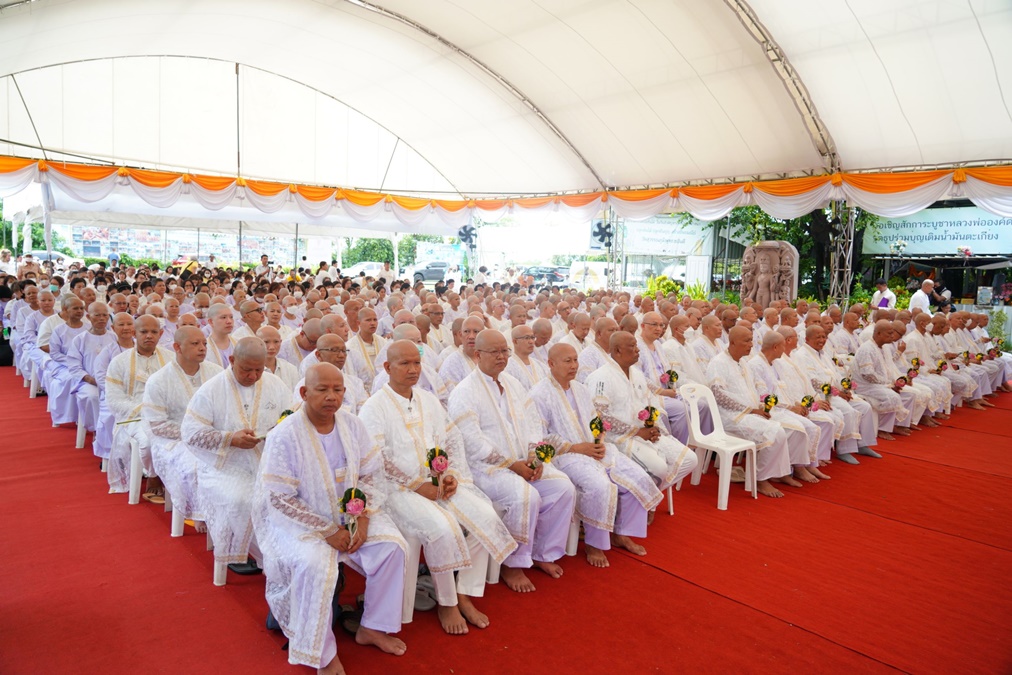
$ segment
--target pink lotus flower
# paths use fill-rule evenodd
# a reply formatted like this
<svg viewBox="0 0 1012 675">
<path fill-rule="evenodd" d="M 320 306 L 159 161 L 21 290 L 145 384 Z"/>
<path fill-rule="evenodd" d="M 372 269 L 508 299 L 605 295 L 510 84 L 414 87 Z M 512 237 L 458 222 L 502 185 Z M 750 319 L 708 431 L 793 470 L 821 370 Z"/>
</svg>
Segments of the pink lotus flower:
<svg viewBox="0 0 1012 675">
<path fill-rule="evenodd" d="M 603 421 L 602 424 L 604 431 L 610 431 L 611 429 L 611 425 L 607 421 Z"/>
<path fill-rule="evenodd" d="M 897 388 L 901 388 L 905 386 L 906 384 L 905 380 L 901 378 L 900 378 L 896 380 L 894 384 Z"/>
<path fill-rule="evenodd" d="M 816 411 L 820 410 L 820 404 L 818 401 L 814 401 L 812 405 L 812 411 Z"/>
<path fill-rule="evenodd" d="M 348 501 L 345 509 L 347 514 L 353 516 L 361 516 L 365 509 L 365 504 L 363 500 L 356 498 Z"/>
<path fill-rule="evenodd" d="M 660 381 L 661 383 L 666 385 L 670 381 L 670 377 L 667 373 L 663 373 L 660 377 Z"/>
<path fill-rule="evenodd" d="M 431 468 L 432 472 L 438 475 L 444 473 L 448 468 L 448 457 L 441 455 L 434 457 L 431 463 Z"/>
<path fill-rule="evenodd" d="M 642 410 L 638 413 L 638 419 L 641 421 L 645 421 L 649 418 L 649 414 L 646 409 Z"/>
<path fill-rule="evenodd" d="M 841 394 L 840 390 L 836 387 L 832 387 L 831 392 L 832 396 L 840 396 Z"/>
</svg>

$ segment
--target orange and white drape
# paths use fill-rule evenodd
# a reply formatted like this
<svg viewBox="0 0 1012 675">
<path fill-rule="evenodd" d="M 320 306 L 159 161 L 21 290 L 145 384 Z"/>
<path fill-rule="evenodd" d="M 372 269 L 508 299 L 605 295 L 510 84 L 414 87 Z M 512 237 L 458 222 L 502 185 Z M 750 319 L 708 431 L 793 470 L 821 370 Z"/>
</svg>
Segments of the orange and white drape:
<svg viewBox="0 0 1012 675">
<path fill-rule="evenodd" d="M 169 209 L 185 194 L 211 212 L 236 204 L 252 206 L 264 213 L 275 213 L 293 202 L 308 219 L 322 219 L 338 209 L 363 225 L 390 211 L 404 226 L 416 226 L 434 217 L 451 229 L 465 225 L 475 215 L 486 221 L 495 221 L 516 209 L 556 211 L 577 221 L 589 221 L 603 208 L 610 205 L 619 216 L 636 221 L 666 212 L 683 211 L 708 222 L 726 216 L 735 206 L 756 205 L 776 218 L 795 218 L 837 199 L 884 217 L 910 216 L 942 198 L 967 198 L 980 207 L 999 216 L 1012 217 L 1012 166 L 896 173 L 838 174 L 767 181 L 675 188 L 600 192 L 528 198 L 480 200 L 449 200 L 421 198 L 347 189 L 278 183 L 248 179 L 71 163 L 50 163 L 34 159 L 0 156 L 0 197 L 18 193 L 34 181 L 58 189 L 80 202 L 95 203 L 107 198 L 118 186 L 129 186 L 147 205 Z"/>
</svg>

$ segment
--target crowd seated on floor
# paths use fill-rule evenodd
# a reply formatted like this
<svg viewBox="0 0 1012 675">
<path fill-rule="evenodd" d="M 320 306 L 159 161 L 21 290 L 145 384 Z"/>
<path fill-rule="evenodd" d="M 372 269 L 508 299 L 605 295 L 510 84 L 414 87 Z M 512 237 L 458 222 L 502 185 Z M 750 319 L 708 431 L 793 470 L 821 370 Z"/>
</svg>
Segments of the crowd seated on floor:
<svg viewBox="0 0 1012 675">
<path fill-rule="evenodd" d="M 509 590 L 527 594 L 563 575 L 566 554 L 575 555 L 581 529 L 587 565 L 607 568 L 612 548 L 648 556 L 650 527 L 658 510 L 690 476 L 696 485 L 707 458 L 704 439 L 715 438 L 755 459 L 719 467 L 721 477 L 774 501 L 831 479 L 834 463 L 877 461 L 890 440 L 943 424 L 954 414 L 987 414 L 996 396 L 1011 391 L 1012 358 L 987 331 L 988 316 L 961 311 L 932 312 L 930 303 L 899 312 L 887 301 L 874 308 L 774 301 L 767 307 L 611 291 L 582 292 L 517 277 L 439 282 L 434 289 L 400 280 L 389 267 L 374 277 L 349 278 L 324 260 L 316 272 L 271 268 L 265 256 L 255 270 L 136 267 L 53 270 L 25 258 L 0 287 L 3 322 L 28 396 L 46 401 L 54 425 L 78 425 L 78 448 L 90 444 L 112 492 L 172 508 L 175 536 L 185 524 L 210 537 L 217 585 L 233 574 L 265 574 L 268 625 L 286 634 L 288 661 L 331 673 L 343 673 L 334 626 L 343 626 L 355 641 L 401 657 L 409 647 L 396 635 L 417 609 L 432 609 L 445 633 L 459 637 L 494 622 L 481 608 L 486 585 L 501 579 Z M 366 578 L 361 608 L 343 611 L 336 603 L 347 567 Z"/>
</svg>

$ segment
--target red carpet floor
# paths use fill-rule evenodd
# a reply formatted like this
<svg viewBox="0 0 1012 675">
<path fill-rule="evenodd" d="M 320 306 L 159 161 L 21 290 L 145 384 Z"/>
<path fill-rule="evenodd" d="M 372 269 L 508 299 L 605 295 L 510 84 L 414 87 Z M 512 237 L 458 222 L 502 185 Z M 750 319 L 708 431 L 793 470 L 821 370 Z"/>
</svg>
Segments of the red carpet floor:
<svg viewBox="0 0 1012 675">
<path fill-rule="evenodd" d="M 565 576 L 556 582 L 537 574 L 538 592 L 521 597 L 499 585 L 488 588 L 482 606 L 492 618 L 491 628 L 458 638 L 443 637 L 433 613 L 418 613 L 401 634 L 410 647 L 406 657 L 390 657 L 338 635 L 341 657 L 351 673 L 754 672 L 789 669 L 795 672 L 1009 673 L 1012 669 L 1012 594 L 1006 580 L 1012 568 L 1012 497 L 1012 395 L 1005 395 L 992 413 L 958 410 L 948 426 L 880 446 L 886 457 L 853 467 L 833 462 L 831 481 L 793 490 L 782 500 L 753 500 L 734 487 L 728 512 L 717 512 L 714 475 L 676 495 L 676 516 L 658 515 L 644 559 L 613 552 L 609 570 L 590 569 L 581 556 L 564 559 Z M 263 577 L 230 577 L 224 589 L 211 584 L 212 561 L 202 537 L 191 530 L 181 539 L 169 538 L 169 515 L 154 505 L 127 506 L 125 495 L 111 495 L 90 450 L 73 450 L 73 428 L 51 429 L 43 399 L 30 400 L 11 369 L 0 369 L 0 552 L 0 673 L 267 673 L 310 672 L 287 666 L 281 637 L 264 629 Z M 347 593 L 354 594 L 362 583 L 352 575 Z"/>
</svg>

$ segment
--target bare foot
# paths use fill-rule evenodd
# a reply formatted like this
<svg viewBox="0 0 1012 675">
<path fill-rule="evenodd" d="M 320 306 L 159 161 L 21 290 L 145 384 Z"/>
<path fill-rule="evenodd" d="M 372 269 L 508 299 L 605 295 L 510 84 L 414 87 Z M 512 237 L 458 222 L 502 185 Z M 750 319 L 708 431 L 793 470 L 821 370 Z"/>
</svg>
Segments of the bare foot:
<svg viewBox="0 0 1012 675">
<path fill-rule="evenodd" d="M 794 469 L 794 477 L 802 481 L 810 483 L 818 483 L 819 479 L 807 467 L 801 466 L 796 466 Z"/>
<path fill-rule="evenodd" d="M 647 524 L 650 525 L 653 523 L 656 511 L 656 509 L 649 511 L 647 515 Z"/>
<path fill-rule="evenodd" d="M 450 635 L 464 635 L 468 633 L 467 623 L 457 606 L 437 606 L 437 613 L 444 632 Z"/>
<path fill-rule="evenodd" d="M 965 404 L 965 407 L 976 410 L 983 410 L 986 408 L 977 401 L 970 401 Z"/>
<path fill-rule="evenodd" d="M 802 483 L 796 480 L 791 476 L 787 475 L 789 476 L 785 476 L 771 479 L 771 481 L 776 482 L 782 483 L 794 487 L 802 487 Z"/>
<path fill-rule="evenodd" d="M 978 401 L 980 405 L 991 408 L 995 407 L 993 403 L 989 403 L 991 402 L 981 399 Z"/>
<path fill-rule="evenodd" d="M 814 475 L 817 478 L 821 480 L 828 480 L 832 478 L 824 473 L 819 469 L 815 467 L 808 467 L 808 471 Z"/>
<path fill-rule="evenodd" d="M 910 428 L 902 427 L 894 427 L 894 433 L 899 436 L 911 436 L 911 428 L 917 428 L 912 425 Z"/>
<path fill-rule="evenodd" d="M 602 550 L 589 545 L 585 545 L 587 562 L 592 566 L 600 568 L 605 568 L 609 566 L 608 560 L 605 554 Z"/>
<path fill-rule="evenodd" d="M 458 609 L 466 621 L 478 628 L 482 629 L 487 628 L 490 622 L 487 616 L 475 607 L 470 596 L 458 594 Z"/>
<path fill-rule="evenodd" d="M 539 569 L 555 579 L 560 578 L 563 574 L 563 568 L 559 565 L 555 563 L 535 560 L 532 565 L 536 568 Z"/>
<path fill-rule="evenodd" d="M 831 460 L 819 460 L 818 463 L 819 467 L 827 466 L 831 464 Z"/>
<path fill-rule="evenodd" d="M 194 527 L 197 533 L 207 533 L 207 528 L 206 523 L 203 521 L 194 521 Z"/>
<path fill-rule="evenodd" d="M 938 422 L 935 421 L 931 418 L 926 418 L 921 421 L 921 424 L 930 428 L 933 428 L 941 426 Z"/>
<path fill-rule="evenodd" d="M 326 666 L 317 670 L 318 675 L 345 675 L 345 670 L 336 654 L 332 661 Z"/>
<path fill-rule="evenodd" d="M 784 496 L 782 492 L 772 486 L 772 484 L 767 480 L 757 481 L 757 491 L 762 495 L 774 498 L 780 498 Z"/>
<path fill-rule="evenodd" d="M 636 555 L 642 556 L 646 556 L 646 549 L 641 545 L 633 541 L 630 537 L 622 535 L 615 535 L 613 534 L 611 538 L 612 544 L 615 547 L 622 548 Z"/>
<path fill-rule="evenodd" d="M 389 654 L 400 656 L 406 652 L 406 646 L 404 642 L 394 636 L 375 630 L 360 626 L 355 637 L 356 642 L 361 645 L 373 645 L 378 647 L 382 651 Z"/>
<path fill-rule="evenodd" d="M 536 590 L 534 585 L 526 575 L 523 569 L 517 568 L 503 567 L 501 573 L 502 578 L 507 587 L 511 590 L 522 593 L 527 592 L 532 592 Z"/>
<path fill-rule="evenodd" d="M 879 430 L 877 436 L 880 440 L 886 440 L 891 441 L 896 439 L 889 433 Z"/>
<path fill-rule="evenodd" d="M 944 421 L 950 419 L 951 415 L 942 413 L 937 413 L 935 416 L 937 420 Z"/>
</svg>

